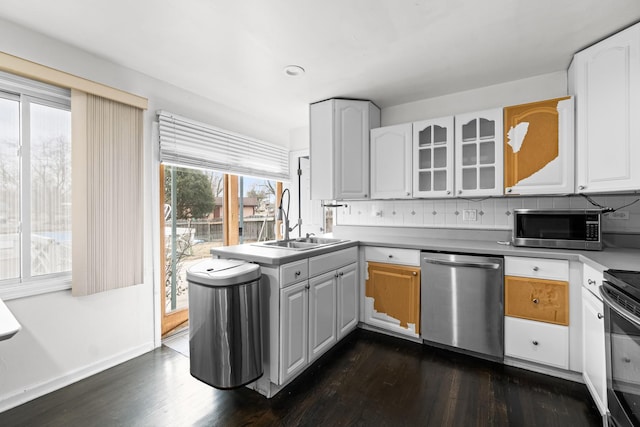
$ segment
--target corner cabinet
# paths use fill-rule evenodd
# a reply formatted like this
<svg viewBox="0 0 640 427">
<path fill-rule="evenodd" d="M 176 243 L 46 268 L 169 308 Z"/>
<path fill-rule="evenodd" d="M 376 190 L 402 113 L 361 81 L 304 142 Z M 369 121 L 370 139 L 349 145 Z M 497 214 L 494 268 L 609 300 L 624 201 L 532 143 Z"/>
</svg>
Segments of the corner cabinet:
<svg viewBox="0 0 640 427">
<path fill-rule="evenodd" d="M 371 129 L 370 155 L 371 159 L 371 199 L 395 199 L 410 198 L 412 194 L 411 174 L 412 162 L 412 124 L 404 124 Z"/>
<path fill-rule="evenodd" d="M 449 197 L 453 195 L 454 189 L 454 119 L 453 116 L 423 121 L 413 123 L 413 135 L 412 139 L 413 149 L 413 197 Z"/>
<path fill-rule="evenodd" d="M 369 186 L 370 172 L 369 155 L 370 129 L 380 127 L 380 109 L 369 101 L 341 99 L 330 99 L 310 105 L 310 134 L 311 200 L 369 199 Z"/>
<path fill-rule="evenodd" d="M 459 197 L 468 197 L 502 195 L 503 191 L 503 110 L 499 108 L 480 112 L 455 115 L 455 168 L 456 172 L 455 183 L 456 188 L 455 195 Z"/>
<path fill-rule="evenodd" d="M 504 107 L 504 191 L 506 195 L 551 194 L 565 194 L 574 192 L 574 106 L 572 97 L 559 98 L 508 107 Z"/>
<path fill-rule="evenodd" d="M 640 155 L 640 86 L 640 24 L 636 24 L 576 54 L 569 70 L 570 90 L 576 96 L 576 193 L 586 193 L 632 191 L 640 189 L 640 168 L 636 165 Z"/>
</svg>

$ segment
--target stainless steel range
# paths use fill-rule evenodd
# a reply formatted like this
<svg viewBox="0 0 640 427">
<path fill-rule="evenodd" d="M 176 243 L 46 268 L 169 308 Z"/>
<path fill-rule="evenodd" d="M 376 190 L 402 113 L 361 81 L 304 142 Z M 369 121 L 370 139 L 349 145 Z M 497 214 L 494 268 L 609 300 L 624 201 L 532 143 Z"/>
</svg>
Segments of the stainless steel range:
<svg viewBox="0 0 640 427">
<path fill-rule="evenodd" d="M 640 426 L 640 271 L 609 270 L 604 272 L 604 281 L 600 289 L 605 307 L 605 328 L 607 375 L 607 396 L 610 415 L 609 420 L 610 425 L 617 426 Z"/>
</svg>

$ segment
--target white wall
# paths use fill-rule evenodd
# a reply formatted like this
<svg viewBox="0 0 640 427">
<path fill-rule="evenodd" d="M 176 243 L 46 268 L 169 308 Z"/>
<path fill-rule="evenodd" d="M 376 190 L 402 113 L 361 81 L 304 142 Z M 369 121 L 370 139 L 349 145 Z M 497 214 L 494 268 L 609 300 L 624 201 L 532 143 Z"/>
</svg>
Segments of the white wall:
<svg viewBox="0 0 640 427">
<path fill-rule="evenodd" d="M 149 109 L 144 113 L 145 163 L 145 261 L 144 284 L 87 297 L 73 298 L 68 290 L 6 301 L 7 305 L 24 328 L 12 339 L 0 342 L 0 412 L 7 409 L 148 351 L 159 345 L 159 288 L 157 284 L 159 267 L 158 252 L 158 163 L 157 144 L 152 140 L 151 131 L 156 109 L 161 109 L 287 147 L 289 140 L 289 131 L 281 132 L 256 117 L 251 117 L 108 61 L 68 45 L 0 19 L 0 51 L 149 98 Z"/>
</svg>

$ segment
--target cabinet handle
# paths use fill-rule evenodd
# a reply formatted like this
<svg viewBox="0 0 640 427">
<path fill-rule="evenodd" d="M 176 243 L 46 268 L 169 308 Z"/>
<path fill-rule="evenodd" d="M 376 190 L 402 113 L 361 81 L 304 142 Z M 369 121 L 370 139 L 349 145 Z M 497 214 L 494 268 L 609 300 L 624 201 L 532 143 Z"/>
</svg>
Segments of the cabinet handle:
<svg viewBox="0 0 640 427">
<path fill-rule="evenodd" d="M 532 343 L 534 346 L 538 346 L 539 342 L 537 340 L 533 340 Z"/>
<path fill-rule="evenodd" d="M 406 195 L 409 196 L 412 194 L 410 192 L 406 192 Z"/>
<path fill-rule="evenodd" d="M 458 190 L 458 194 L 462 194 L 462 190 Z"/>
<path fill-rule="evenodd" d="M 538 298 L 535 298 L 531 301 L 535 304 L 538 304 L 539 303 L 539 299 Z"/>
<path fill-rule="evenodd" d="M 310 285 L 308 283 L 305 287 L 305 289 L 309 290 L 310 289 Z"/>
<path fill-rule="evenodd" d="M 450 195 L 451 193 L 450 189 L 449 191 L 448 189 L 446 192 L 447 195 Z"/>
<path fill-rule="evenodd" d="M 589 285 L 593 285 L 596 284 L 596 281 L 592 279 L 588 279 L 588 283 Z"/>
<path fill-rule="evenodd" d="M 391 255 L 388 255 L 389 260 L 390 259 L 393 258 L 393 255 L 389 254 Z"/>
<path fill-rule="evenodd" d="M 364 194 L 364 198 L 367 198 L 369 196 L 366 194 Z"/>
<path fill-rule="evenodd" d="M 632 360 L 628 357 L 623 357 L 622 361 L 623 360 L 626 363 L 630 363 L 631 361 Z"/>
<path fill-rule="evenodd" d="M 507 191 L 507 193 L 511 193 L 513 191 L 512 188 L 508 188 Z"/>
<path fill-rule="evenodd" d="M 538 266 L 534 266 L 533 269 L 534 273 L 535 272 L 539 271 L 539 267 Z"/>
<path fill-rule="evenodd" d="M 345 274 L 342 272 L 340 272 L 339 275 L 341 277 Z"/>
<path fill-rule="evenodd" d="M 413 271 L 412 274 L 413 276 L 417 276 L 417 272 Z"/>
<path fill-rule="evenodd" d="M 587 187 L 583 185 L 579 185 L 578 188 L 579 190 L 583 190 Z"/>
<path fill-rule="evenodd" d="M 602 319 L 604 317 L 602 313 L 597 313 L 597 317 L 598 319 Z"/>
</svg>

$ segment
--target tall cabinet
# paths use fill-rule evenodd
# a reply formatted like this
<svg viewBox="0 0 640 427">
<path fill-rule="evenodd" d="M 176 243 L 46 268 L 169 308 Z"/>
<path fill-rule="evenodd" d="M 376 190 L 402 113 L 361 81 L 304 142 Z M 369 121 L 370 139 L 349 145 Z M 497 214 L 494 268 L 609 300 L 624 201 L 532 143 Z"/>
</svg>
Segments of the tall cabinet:
<svg viewBox="0 0 640 427">
<path fill-rule="evenodd" d="M 365 199 L 370 197 L 369 151 L 370 129 L 380 127 L 380 109 L 370 101 L 343 99 L 331 99 L 310 105 L 310 151 L 311 173 L 311 199 L 319 200 Z"/>
<path fill-rule="evenodd" d="M 576 153 L 577 157 L 576 192 L 585 193 L 636 190 L 640 189 L 640 169 L 637 164 L 640 157 L 640 83 L 640 24 L 637 24 L 575 54 L 569 73 L 570 91 L 576 96 Z"/>
</svg>

